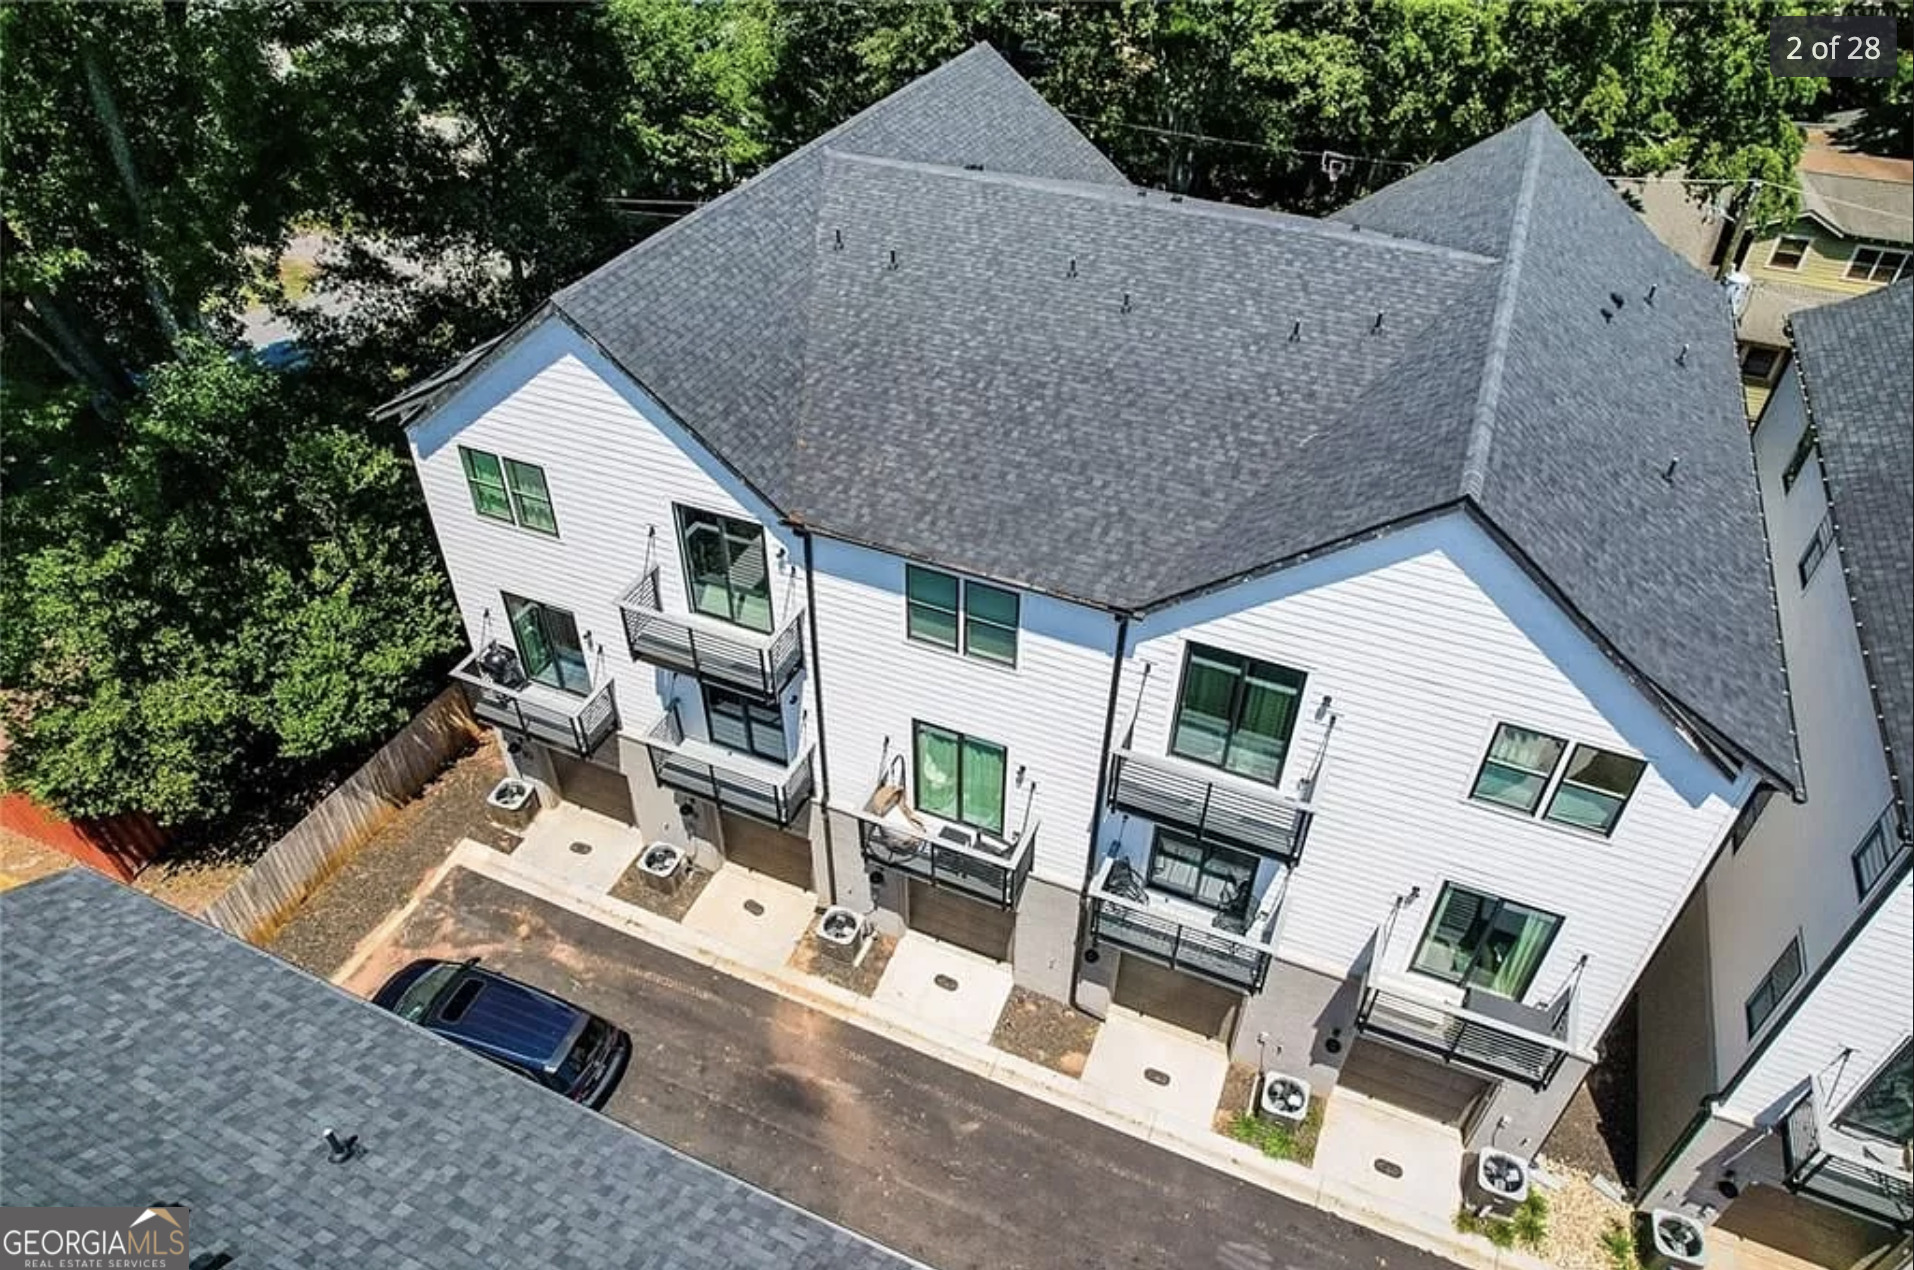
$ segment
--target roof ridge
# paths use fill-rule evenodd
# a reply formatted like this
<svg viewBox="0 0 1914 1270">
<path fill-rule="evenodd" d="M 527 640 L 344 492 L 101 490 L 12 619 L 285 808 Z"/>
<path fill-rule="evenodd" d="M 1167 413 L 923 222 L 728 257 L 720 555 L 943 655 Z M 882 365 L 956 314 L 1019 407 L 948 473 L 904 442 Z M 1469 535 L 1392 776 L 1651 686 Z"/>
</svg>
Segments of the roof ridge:
<svg viewBox="0 0 1914 1270">
<path fill-rule="evenodd" d="M 915 172 L 944 178 L 1067 195 L 1091 200 L 1145 207 L 1163 214 L 1199 215 L 1211 219 L 1263 226 L 1347 242 L 1366 243 L 1474 263 L 1493 264 L 1497 258 L 1440 244 L 1352 224 L 1271 209 L 1242 206 L 1214 200 L 1191 197 L 1143 186 L 1118 186 L 1059 178 L 1039 177 L 999 170 L 981 169 L 864 154 L 853 150 L 825 149 L 826 161 Z"/>
<path fill-rule="evenodd" d="M 1479 502 L 1486 476 L 1513 322 L 1513 313 L 1523 264 L 1542 153 L 1536 118 L 1547 119 L 1539 112 L 1521 123 L 1527 148 L 1521 183 L 1513 212 L 1503 260 L 1504 273 L 1498 288 L 1483 376 L 1461 474 L 1461 494 Z"/>
</svg>

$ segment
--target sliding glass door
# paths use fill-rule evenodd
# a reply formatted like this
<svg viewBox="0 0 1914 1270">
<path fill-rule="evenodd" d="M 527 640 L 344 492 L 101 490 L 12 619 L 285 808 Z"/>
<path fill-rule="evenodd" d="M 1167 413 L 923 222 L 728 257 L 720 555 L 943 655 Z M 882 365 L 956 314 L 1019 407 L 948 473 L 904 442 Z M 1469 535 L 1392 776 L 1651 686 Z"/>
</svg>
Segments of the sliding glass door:
<svg viewBox="0 0 1914 1270">
<path fill-rule="evenodd" d="M 1186 662 L 1178 710 L 1171 737 L 1171 753 L 1271 784 L 1279 782 L 1306 677 L 1300 672 L 1225 651 L 1191 645 Z"/>
<path fill-rule="evenodd" d="M 1562 921 L 1558 916 L 1445 883 L 1412 964 L 1414 970 L 1454 984 L 1480 989 L 1519 1001 L 1528 990 Z"/>
<path fill-rule="evenodd" d="M 574 618 L 569 612 L 533 601 L 506 594 L 504 598 L 510 624 L 524 671 L 534 682 L 581 696 L 589 693 L 590 683 L 587 665 Z"/>
<path fill-rule="evenodd" d="M 677 510 L 690 609 L 761 632 L 769 632 L 772 624 L 770 585 L 763 530 L 756 523 L 680 506 Z"/>
</svg>

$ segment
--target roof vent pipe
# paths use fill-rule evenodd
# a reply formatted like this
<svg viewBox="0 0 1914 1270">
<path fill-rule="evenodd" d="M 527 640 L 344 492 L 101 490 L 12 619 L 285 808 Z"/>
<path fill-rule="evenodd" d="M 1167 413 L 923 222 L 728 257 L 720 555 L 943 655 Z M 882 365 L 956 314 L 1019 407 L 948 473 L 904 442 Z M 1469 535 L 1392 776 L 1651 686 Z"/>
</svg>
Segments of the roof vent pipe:
<svg viewBox="0 0 1914 1270">
<path fill-rule="evenodd" d="M 1124 292 L 1122 298 L 1120 312 L 1127 314 L 1132 311 L 1132 303 L 1130 293 Z"/>
<path fill-rule="evenodd" d="M 1684 342 L 1676 359 L 1677 364 L 1685 367 L 1690 345 Z"/>
<path fill-rule="evenodd" d="M 1663 480 L 1672 485 L 1680 462 L 1680 456 L 1671 456 L 1662 475 Z"/>
<path fill-rule="evenodd" d="M 888 255 L 887 269 L 893 271 L 898 268 L 898 261 L 896 249 L 890 249 Z"/>
<path fill-rule="evenodd" d="M 1658 284 L 1651 284 L 1644 298 L 1644 302 L 1652 306 L 1655 300 L 1658 288 Z"/>
<path fill-rule="evenodd" d="M 1300 338 L 1301 324 L 1300 320 L 1293 321 L 1292 330 L 1289 337 L 1289 342 L 1299 342 Z"/>
<path fill-rule="evenodd" d="M 356 1134 L 342 1139 L 331 1127 L 323 1130 L 323 1137 L 329 1152 L 329 1163 L 342 1164 L 354 1158 L 359 1152 L 359 1139 Z"/>
<path fill-rule="evenodd" d="M 1074 257 L 1069 259 L 1066 273 L 1066 277 L 1073 279 L 1078 276 L 1077 260 Z"/>
<path fill-rule="evenodd" d="M 1384 311 L 1379 311 L 1376 315 L 1374 322 L 1371 329 L 1371 334 L 1381 333 L 1384 322 Z"/>
</svg>

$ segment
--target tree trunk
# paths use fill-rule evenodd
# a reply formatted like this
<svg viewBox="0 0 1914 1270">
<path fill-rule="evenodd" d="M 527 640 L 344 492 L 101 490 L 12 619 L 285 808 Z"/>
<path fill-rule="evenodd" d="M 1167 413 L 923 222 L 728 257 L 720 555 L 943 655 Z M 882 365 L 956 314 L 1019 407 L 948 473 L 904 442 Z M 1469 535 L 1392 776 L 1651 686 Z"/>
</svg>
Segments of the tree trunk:
<svg viewBox="0 0 1914 1270">
<path fill-rule="evenodd" d="M 133 214 L 135 227 L 135 242 L 142 244 L 139 250 L 145 295 L 167 346 L 177 352 L 179 325 L 171 310 L 165 290 L 154 273 L 150 256 L 143 245 L 146 234 L 146 218 L 141 185 L 112 92 L 91 47 L 82 43 L 81 60 L 90 99 Z"/>
</svg>

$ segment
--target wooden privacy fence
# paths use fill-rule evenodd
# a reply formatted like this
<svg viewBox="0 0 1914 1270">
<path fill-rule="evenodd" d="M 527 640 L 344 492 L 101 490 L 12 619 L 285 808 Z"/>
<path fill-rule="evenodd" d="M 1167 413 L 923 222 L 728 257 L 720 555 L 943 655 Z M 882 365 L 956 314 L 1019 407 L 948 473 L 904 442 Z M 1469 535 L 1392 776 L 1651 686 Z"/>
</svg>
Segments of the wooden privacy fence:
<svg viewBox="0 0 1914 1270">
<path fill-rule="evenodd" d="M 455 756 L 467 749 L 482 733 L 460 688 L 454 684 L 427 706 L 369 760 L 266 851 L 244 875 L 205 910 L 203 918 L 216 927 L 254 943 L 261 942 L 362 843 L 384 825 Z"/>
</svg>

